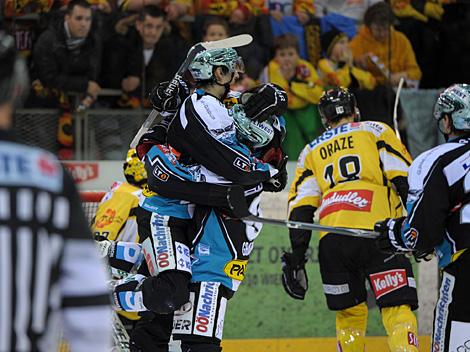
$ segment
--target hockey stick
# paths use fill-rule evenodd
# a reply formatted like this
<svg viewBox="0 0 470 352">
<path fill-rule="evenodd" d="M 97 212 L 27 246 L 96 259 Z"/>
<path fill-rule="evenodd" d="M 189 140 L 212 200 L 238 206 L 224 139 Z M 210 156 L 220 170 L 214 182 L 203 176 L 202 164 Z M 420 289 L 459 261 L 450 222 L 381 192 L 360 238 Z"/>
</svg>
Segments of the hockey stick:
<svg viewBox="0 0 470 352">
<path fill-rule="evenodd" d="M 167 96 L 171 96 L 178 86 L 178 81 L 181 80 L 185 72 L 198 53 L 208 49 L 227 48 L 232 48 L 247 45 L 253 40 L 252 36 L 248 34 L 243 34 L 216 41 L 204 42 L 197 43 L 189 50 L 186 58 L 179 68 L 175 75 L 164 92 Z M 159 114 L 156 110 L 152 110 L 147 118 L 135 136 L 130 144 L 130 148 L 135 148 L 137 145 L 142 135 L 147 132 L 152 125 L 154 121 Z"/>
<path fill-rule="evenodd" d="M 401 138 L 398 127 L 398 107 L 399 99 L 402 87 L 404 83 L 404 78 L 402 77 L 399 82 L 397 89 L 394 105 L 393 115 L 393 119 L 394 129 L 397 137 L 401 142 Z"/>
<path fill-rule="evenodd" d="M 363 238 L 370 239 L 376 239 L 379 235 L 379 233 L 373 231 L 367 230 L 338 227 L 321 225 L 317 224 L 286 220 L 274 219 L 265 218 L 253 215 L 248 216 L 242 219 L 250 221 L 280 226 L 285 226 L 289 228 L 302 230 L 321 231 L 353 237 Z"/>
<path fill-rule="evenodd" d="M 112 315 L 113 322 L 112 323 L 112 334 L 113 342 L 114 346 L 112 351 L 119 352 L 130 352 L 129 336 L 123 324 L 119 318 L 117 313 L 114 311 Z"/>
</svg>

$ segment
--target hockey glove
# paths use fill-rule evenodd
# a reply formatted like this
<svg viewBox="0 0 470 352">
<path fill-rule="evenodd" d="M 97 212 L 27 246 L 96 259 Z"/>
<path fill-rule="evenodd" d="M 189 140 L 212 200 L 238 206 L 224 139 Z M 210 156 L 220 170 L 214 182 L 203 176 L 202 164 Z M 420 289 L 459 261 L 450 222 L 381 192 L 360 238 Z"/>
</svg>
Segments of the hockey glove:
<svg viewBox="0 0 470 352">
<path fill-rule="evenodd" d="M 378 248 L 383 252 L 388 254 L 401 253 L 407 253 L 411 251 L 405 246 L 401 232 L 402 225 L 406 218 L 402 217 L 403 218 L 391 219 L 386 219 L 383 221 L 377 222 L 374 227 L 374 231 L 378 232 L 381 235 L 375 240 Z"/>
<path fill-rule="evenodd" d="M 281 258 L 282 266 L 282 280 L 283 286 L 288 295 L 295 299 L 304 300 L 306 292 L 308 288 L 308 279 L 305 268 L 306 258 L 296 258 L 293 253 L 284 252 Z"/>
<path fill-rule="evenodd" d="M 269 192 L 278 192 L 282 191 L 287 186 L 288 176 L 286 168 L 287 160 L 287 155 L 284 155 L 281 159 L 276 166 L 280 172 L 274 176 L 270 179 L 264 182 L 263 183 L 263 190 Z"/>
<path fill-rule="evenodd" d="M 185 81 L 179 79 L 178 84 L 171 95 L 167 95 L 166 90 L 169 84 L 168 81 L 159 83 L 152 91 L 150 94 L 150 100 L 152 104 L 153 108 L 159 112 L 175 113 L 183 101 L 190 95 L 190 91 L 188 86 Z"/>
<path fill-rule="evenodd" d="M 243 187 L 234 185 L 227 189 L 227 202 L 229 209 L 231 217 L 232 216 L 239 219 L 252 215 L 249 210 L 248 204 L 246 200 Z"/>
<path fill-rule="evenodd" d="M 144 305 L 143 301 L 143 297 L 141 289 L 141 285 L 146 278 L 144 275 L 137 274 L 135 275 L 130 275 L 125 278 L 124 279 L 112 282 L 112 286 L 113 294 L 112 292 L 114 306 L 115 305 L 119 311 L 120 310 L 132 312 L 146 311 L 147 309 Z"/>
<path fill-rule="evenodd" d="M 287 109 L 288 104 L 287 93 L 279 86 L 271 83 L 267 83 L 251 89 L 243 93 L 240 98 L 241 103 L 244 105 L 244 109 L 246 114 L 250 119 L 262 122 L 266 120 L 272 115 L 281 116 Z"/>
</svg>

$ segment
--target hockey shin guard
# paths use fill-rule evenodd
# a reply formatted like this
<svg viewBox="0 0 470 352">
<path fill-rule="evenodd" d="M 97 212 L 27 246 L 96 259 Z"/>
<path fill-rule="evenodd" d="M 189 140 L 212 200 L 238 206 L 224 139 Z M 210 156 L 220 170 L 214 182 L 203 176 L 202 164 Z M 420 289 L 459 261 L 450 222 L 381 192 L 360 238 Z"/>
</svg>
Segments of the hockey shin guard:
<svg viewBox="0 0 470 352">
<path fill-rule="evenodd" d="M 418 342 L 417 321 L 415 316 L 408 305 L 401 305 L 399 306 L 383 308 L 381 311 L 383 324 L 386 330 L 388 337 L 388 344 L 391 352 L 418 352 Z"/>
<path fill-rule="evenodd" d="M 364 352 L 365 341 L 364 341 L 367 322 L 368 310 L 365 303 L 364 303 L 336 312 L 336 331 L 337 335 L 338 351 L 343 352 Z"/>
</svg>

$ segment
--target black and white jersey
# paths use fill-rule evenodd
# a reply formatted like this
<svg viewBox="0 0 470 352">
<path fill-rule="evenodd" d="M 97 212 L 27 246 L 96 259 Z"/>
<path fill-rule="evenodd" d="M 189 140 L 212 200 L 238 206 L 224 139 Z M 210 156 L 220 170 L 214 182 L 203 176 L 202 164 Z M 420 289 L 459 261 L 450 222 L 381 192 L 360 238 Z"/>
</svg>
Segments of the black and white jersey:
<svg viewBox="0 0 470 352">
<path fill-rule="evenodd" d="M 167 140 L 168 144 L 182 154 L 182 157 L 189 156 L 196 163 L 202 165 L 215 174 L 237 184 L 244 185 L 254 185 L 268 180 L 279 171 L 267 164 L 262 164 L 249 157 L 246 146 L 241 145 L 237 140 L 234 122 L 230 112 L 221 101 L 214 97 L 198 90 L 184 101 L 168 128 Z"/>
<path fill-rule="evenodd" d="M 109 294 L 106 285 L 107 276 L 105 266 L 100 259 L 82 210 L 80 200 L 72 179 L 52 154 L 43 150 L 18 143 L 8 132 L 0 131 L 0 352 L 25 351 L 56 351 L 60 332 L 70 344 L 72 351 L 109 351 L 111 339 L 111 315 Z"/>
<path fill-rule="evenodd" d="M 470 144 L 470 136 L 463 138 L 456 139 L 425 152 L 418 156 L 409 169 L 409 191 L 407 201 L 408 218 L 403 227 L 402 235 L 407 247 L 426 251 L 435 247 L 439 260 L 439 266 L 444 267 L 455 259 L 455 254 L 470 247 Z"/>
</svg>

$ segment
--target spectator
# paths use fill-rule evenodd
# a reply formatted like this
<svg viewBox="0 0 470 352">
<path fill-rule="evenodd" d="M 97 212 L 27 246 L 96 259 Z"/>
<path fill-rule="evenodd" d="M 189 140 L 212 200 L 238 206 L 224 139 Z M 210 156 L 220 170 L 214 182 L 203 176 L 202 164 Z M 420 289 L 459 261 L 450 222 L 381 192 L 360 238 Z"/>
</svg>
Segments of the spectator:
<svg viewBox="0 0 470 352">
<path fill-rule="evenodd" d="M 353 20 L 357 24 L 361 22 L 365 13 L 367 8 L 383 0 L 360 0 L 356 1 L 338 0 L 315 0 L 315 4 L 314 2 L 317 17 L 321 17 L 326 16 L 333 14 L 340 15 L 347 18 Z"/>
<path fill-rule="evenodd" d="M 417 63 L 413 49 L 409 41 L 403 33 L 396 31 L 393 27 L 393 13 L 389 5 L 383 2 L 380 2 L 370 7 L 366 12 L 364 18 L 364 26 L 361 27 L 358 34 L 351 42 L 351 47 L 356 64 L 363 69 L 371 71 L 379 84 L 389 83 L 393 86 L 397 86 L 401 78 L 405 78 L 407 86 L 412 87 L 417 87 L 421 76 L 421 71 Z"/>
<path fill-rule="evenodd" d="M 170 80 L 185 57 L 187 50 L 187 44 L 176 34 L 172 33 L 166 36 L 164 34 L 165 27 L 168 25 L 165 19 L 165 13 L 159 8 L 155 6 L 146 6 L 140 12 L 135 23 L 135 27 L 136 31 L 130 30 L 126 38 L 126 47 L 119 49 L 124 51 L 125 63 L 123 66 L 109 67 L 111 75 L 120 72 L 122 77 L 121 86 L 122 90 L 130 96 L 134 97 L 139 99 L 141 105 L 144 99 L 154 86 L 163 81 Z M 122 71 L 124 67 L 127 71 Z"/>
<path fill-rule="evenodd" d="M 321 44 L 324 54 L 324 58 L 319 61 L 318 65 L 321 79 L 328 86 L 340 86 L 349 88 L 372 89 L 375 87 L 376 81 L 373 75 L 369 72 L 360 69 L 353 65 L 353 59 L 347 35 L 343 32 L 334 29 L 325 33 L 321 37 Z"/>
<path fill-rule="evenodd" d="M 61 112 L 58 121 L 57 140 L 59 147 L 58 154 L 61 159 L 73 159 L 73 134 L 71 109 L 77 106 L 87 108 L 92 105 L 101 89 L 97 81 L 100 69 L 101 49 L 101 42 L 98 36 L 92 29 L 92 12 L 89 3 L 84 0 L 73 0 L 68 3 L 65 14 L 56 21 L 52 21 L 49 26 L 39 37 L 33 48 L 33 93 L 28 104 L 34 106 L 60 108 Z M 69 93 L 78 93 L 79 100 L 71 103 L 69 99 Z"/>
<path fill-rule="evenodd" d="M 442 29 L 441 20 L 444 10 L 441 3 L 437 1 L 433 1 L 417 0 L 412 2 L 409 0 L 391 0 L 391 5 L 394 13 L 399 19 L 399 23 L 395 28 L 404 33 L 410 41 L 416 56 L 418 64 L 423 74 L 420 84 L 420 88 L 436 88 L 440 87 L 436 74 L 442 61 L 440 55 L 436 55 L 441 50 L 440 39 L 440 33 Z M 459 76 L 456 80 L 460 80 Z"/>
<path fill-rule="evenodd" d="M 288 133 L 285 142 L 285 147 L 290 159 L 295 160 L 303 147 L 317 136 L 320 129 L 320 122 L 316 108 L 313 104 L 317 104 L 323 91 L 315 68 L 307 61 L 300 59 L 298 43 L 297 39 L 294 35 L 286 34 L 275 39 L 274 50 L 274 57 L 264 70 L 260 78 L 261 82 L 269 82 L 274 83 L 282 87 L 288 93 L 288 109 L 284 116 L 286 121 L 286 126 Z"/>
<path fill-rule="evenodd" d="M 52 24 L 38 39 L 33 50 L 33 60 L 34 70 L 41 85 L 45 88 L 68 92 L 75 92 L 85 95 L 82 103 L 89 107 L 96 98 L 101 88 L 97 82 L 100 67 L 101 49 L 100 40 L 92 33 L 92 12 L 90 6 L 86 0 L 72 0 L 68 5 L 63 20 L 56 24 Z"/>
<path fill-rule="evenodd" d="M 213 16 L 215 17 L 210 17 L 204 22 L 203 27 L 203 36 L 202 41 L 214 41 L 224 39 L 229 36 L 229 26 L 226 20 L 222 17 L 217 17 Z"/>
</svg>

